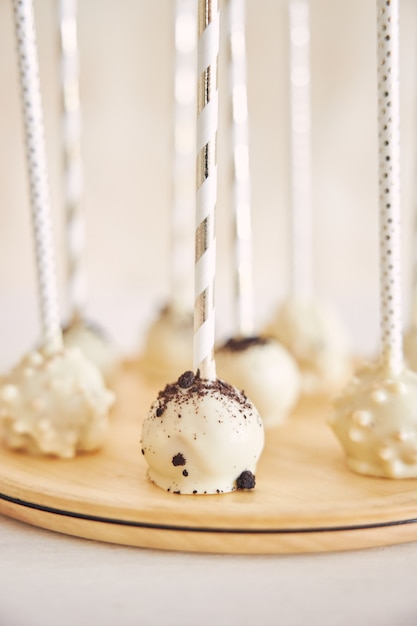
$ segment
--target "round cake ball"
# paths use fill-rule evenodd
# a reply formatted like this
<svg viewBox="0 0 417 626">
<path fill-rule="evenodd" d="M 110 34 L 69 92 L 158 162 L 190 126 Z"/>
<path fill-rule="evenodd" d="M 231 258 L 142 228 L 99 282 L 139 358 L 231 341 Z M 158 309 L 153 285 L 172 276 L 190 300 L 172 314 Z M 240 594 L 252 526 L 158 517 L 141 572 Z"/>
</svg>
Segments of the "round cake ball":
<svg viewBox="0 0 417 626">
<path fill-rule="evenodd" d="M 71 459 L 77 452 L 96 450 L 102 445 L 107 430 L 109 410 L 114 401 L 114 394 L 105 387 L 101 373 L 82 353 L 79 348 L 66 348 L 61 352 L 47 356 L 38 351 L 31 352 L 13 369 L 0 386 L 0 418 L 3 439 L 7 447 L 37 455 L 48 455 Z"/>
<path fill-rule="evenodd" d="M 295 360 L 288 351 L 273 338 L 255 337 L 246 337 L 239 339 L 231 339 L 216 351 L 216 361 L 219 377 L 230 382 L 236 387 L 243 390 L 255 405 L 261 415 L 265 428 L 283 422 L 298 400 L 301 384 L 300 373 Z"/>
<path fill-rule="evenodd" d="M 395 376 L 386 372 L 381 367 L 364 367 L 334 403 L 334 410 L 329 420 L 330 425 L 344 449 L 348 466 L 357 473 L 383 477 L 398 478 L 417 477 L 417 374 L 409 370 L 405 370 L 400 374 Z"/>
<path fill-rule="evenodd" d="M 218 379 L 211 381 L 203 379 L 187 370 L 175 384 L 168 385 L 159 394 L 143 424 L 142 435 L 142 452 L 148 465 L 148 476 L 156 485 L 170 492 L 185 494 L 212 494 L 230 492 L 236 489 L 250 489 L 254 487 L 256 466 L 264 445 L 264 431 L 262 421 L 256 409 L 243 393 Z"/>
<path fill-rule="evenodd" d="M 316 300 L 290 299 L 282 305 L 273 321 L 268 327 L 266 331 L 277 339 L 281 344 L 287 348 L 297 361 L 302 377 L 302 392 L 306 394 L 334 393 L 342 388 L 352 373 L 352 362 L 347 334 L 339 319 L 332 310 L 324 304 Z"/>
<path fill-rule="evenodd" d="M 107 385 L 111 385 L 113 381 L 119 365 L 119 359 L 114 347 L 99 327 L 91 323 L 81 319 L 76 319 L 63 329 L 64 345 L 68 347 L 79 347 L 85 356 L 100 370 Z"/>
<path fill-rule="evenodd" d="M 190 311 L 166 305 L 148 329 L 142 356 L 143 368 L 148 375 L 165 380 L 174 380 L 183 372 L 191 368 L 193 361 L 193 315 Z"/>
</svg>

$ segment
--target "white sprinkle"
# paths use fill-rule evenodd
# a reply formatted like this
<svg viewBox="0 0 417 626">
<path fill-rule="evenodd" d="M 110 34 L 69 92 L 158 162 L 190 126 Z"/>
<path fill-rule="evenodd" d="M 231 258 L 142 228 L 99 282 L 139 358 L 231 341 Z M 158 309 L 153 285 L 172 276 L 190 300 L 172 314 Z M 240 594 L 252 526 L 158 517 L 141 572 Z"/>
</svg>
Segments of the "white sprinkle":
<svg viewBox="0 0 417 626">
<path fill-rule="evenodd" d="M 6 403 L 12 403 L 17 399 L 19 395 L 19 391 L 17 387 L 15 385 L 9 384 L 5 384 L 0 390 L 0 398 Z"/>
<path fill-rule="evenodd" d="M 388 398 L 386 392 L 382 389 L 377 389 L 371 393 L 371 398 L 376 404 L 382 404 L 386 402 Z"/>
<path fill-rule="evenodd" d="M 370 412 L 363 410 L 357 410 L 353 412 L 352 416 L 351 416 L 353 421 L 357 424 L 363 427 L 369 427 L 372 423 L 372 415 Z"/>
</svg>

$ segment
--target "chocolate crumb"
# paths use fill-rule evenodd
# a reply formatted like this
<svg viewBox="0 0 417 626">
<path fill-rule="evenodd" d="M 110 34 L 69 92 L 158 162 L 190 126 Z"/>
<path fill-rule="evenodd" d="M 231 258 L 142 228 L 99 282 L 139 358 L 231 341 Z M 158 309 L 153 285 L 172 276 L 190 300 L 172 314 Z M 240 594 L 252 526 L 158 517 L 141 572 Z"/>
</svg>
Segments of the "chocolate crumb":
<svg viewBox="0 0 417 626">
<path fill-rule="evenodd" d="M 173 491 L 173 493 L 179 495 L 177 494 L 181 494 L 181 491 L 179 490 L 175 490 L 177 491 Z"/>
<path fill-rule="evenodd" d="M 185 468 L 182 473 L 184 477 L 187 477 L 188 476 L 188 472 Z"/>
<path fill-rule="evenodd" d="M 233 337 L 228 340 L 221 348 L 221 350 L 227 350 L 235 352 L 243 351 L 253 346 L 260 345 L 265 345 L 271 341 L 267 338 L 259 336 L 251 336 L 247 337 L 241 337 L 237 338 Z"/>
<path fill-rule="evenodd" d="M 239 476 L 236 480 L 236 486 L 238 490 L 251 489 L 255 488 L 255 476 L 251 471 L 245 470 Z"/>
<path fill-rule="evenodd" d="M 156 410 L 156 415 L 157 417 L 161 417 L 164 411 L 164 408 L 160 407 L 159 406 Z"/>
<path fill-rule="evenodd" d="M 172 464 L 175 466 L 182 466 L 186 464 L 186 460 L 182 453 L 177 453 L 172 459 Z"/>
<path fill-rule="evenodd" d="M 193 490 L 193 494 L 197 494 L 199 492 L 197 490 Z"/>
<path fill-rule="evenodd" d="M 142 447 L 141 452 L 143 456 L 145 453 L 145 451 Z"/>
<path fill-rule="evenodd" d="M 194 373 L 191 371 L 187 371 L 181 375 L 178 379 L 178 384 L 180 387 L 185 389 L 190 387 L 194 383 L 195 377 Z"/>
</svg>

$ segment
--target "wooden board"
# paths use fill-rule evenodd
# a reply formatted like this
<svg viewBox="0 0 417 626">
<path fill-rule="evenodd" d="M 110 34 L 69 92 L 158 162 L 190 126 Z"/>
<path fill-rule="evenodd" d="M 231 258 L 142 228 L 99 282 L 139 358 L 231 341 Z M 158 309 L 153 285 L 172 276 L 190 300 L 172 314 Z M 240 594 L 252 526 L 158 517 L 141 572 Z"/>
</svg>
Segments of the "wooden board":
<svg viewBox="0 0 417 626">
<path fill-rule="evenodd" d="M 398 481 L 357 476 L 345 467 L 342 451 L 325 421 L 330 407 L 325 400 L 302 402 L 285 425 L 267 431 L 267 444 L 257 471 L 257 486 L 254 491 L 208 496 L 188 496 L 169 494 L 150 483 L 146 477 L 146 466 L 140 451 L 141 423 L 158 388 L 145 382 L 136 364 L 125 365 L 117 383 L 118 402 L 112 418 L 111 429 L 106 446 L 97 454 L 80 456 L 70 461 L 34 458 L 2 449 L 0 456 L 0 512 L 33 525 L 76 536 L 127 545 L 174 550 L 225 553 L 288 553 L 354 549 L 400 543 L 417 540 L 417 479 Z"/>
</svg>

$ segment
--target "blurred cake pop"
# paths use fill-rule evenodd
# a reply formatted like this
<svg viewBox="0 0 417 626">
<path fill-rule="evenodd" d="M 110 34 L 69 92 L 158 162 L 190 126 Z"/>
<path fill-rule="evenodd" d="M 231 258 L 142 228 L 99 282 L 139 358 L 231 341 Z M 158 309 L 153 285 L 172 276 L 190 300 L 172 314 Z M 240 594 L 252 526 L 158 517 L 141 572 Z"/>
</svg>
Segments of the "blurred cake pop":
<svg viewBox="0 0 417 626">
<path fill-rule="evenodd" d="M 49 354 L 38 351 L 31 352 L 13 369 L 0 386 L 0 416 L 3 440 L 9 448 L 24 451 L 31 454 L 48 455 L 71 459 L 78 452 L 97 450 L 102 444 L 107 432 L 109 410 L 114 401 L 114 394 L 106 388 L 99 370 L 87 360 L 78 348 L 66 348 Z"/>
<path fill-rule="evenodd" d="M 216 351 L 217 370 L 220 377 L 231 382 L 237 389 L 243 389 L 255 405 L 261 416 L 265 427 L 273 426 L 284 421 L 298 400 L 300 389 L 300 375 L 296 362 L 286 349 L 279 344 L 275 339 L 263 337 L 245 337 L 241 339 L 230 339 Z"/>
<path fill-rule="evenodd" d="M 284 302 L 274 318 L 266 328 L 266 333 L 276 338 L 294 357 L 298 365 L 301 375 L 301 388 L 303 393 L 308 394 L 333 393 L 341 389 L 348 380 L 353 371 L 353 366 L 347 333 L 332 308 L 315 299 L 292 298 Z"/>
<path fill-rule="evenodd" d="M 15 0 L 14 12 L 24 119 L 28 172 L 30 183 L 32 220 L 38 280 L 38 289 L 43 335 L 40 349 L 27 355 L 2 381 L 0 388 L 0 417 L 3 440 L 8 447 L 34 454 L 51 455 L 66 458 L 74 456 L 77 452 L 97 449 L 103 442 L 107 427 L 109 410 L 114 400 L 113 392 L 106 390 L 100 371 L 84 357 L 79 350 L 64 348 L 59 313 L 49 203 L 46 162 L 33 7 L 31 0 Z"/>
</svg>

